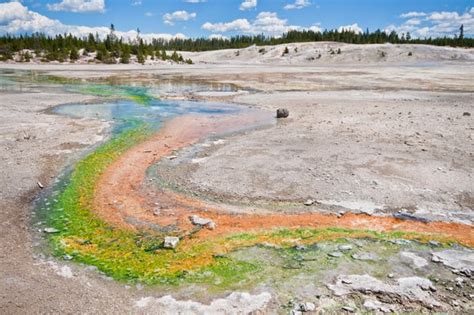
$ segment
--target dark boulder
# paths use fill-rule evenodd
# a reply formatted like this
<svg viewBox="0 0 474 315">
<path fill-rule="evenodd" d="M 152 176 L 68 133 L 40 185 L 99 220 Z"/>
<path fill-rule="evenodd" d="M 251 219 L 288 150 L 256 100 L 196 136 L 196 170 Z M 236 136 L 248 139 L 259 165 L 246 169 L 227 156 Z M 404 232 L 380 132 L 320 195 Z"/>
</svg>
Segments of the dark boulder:
<svg viewBox="0 0 474 315">
<path fill-rule="evenodd" d="M 289 112 L 288 109 L 282 108 L 278 108 L 280 109 L 277 109 L 276 117 L 279 118 L 287 118 L 289 116 Z"/>
</svg>

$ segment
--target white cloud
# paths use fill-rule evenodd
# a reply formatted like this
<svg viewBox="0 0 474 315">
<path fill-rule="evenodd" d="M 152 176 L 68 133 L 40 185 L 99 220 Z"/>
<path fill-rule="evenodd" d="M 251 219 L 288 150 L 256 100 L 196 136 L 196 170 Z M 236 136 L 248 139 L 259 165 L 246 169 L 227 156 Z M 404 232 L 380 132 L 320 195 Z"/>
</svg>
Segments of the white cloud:
<svg viewBox="0 0 474 315">
<path fill-rule="evenodd" d="M 228 22 L 212 23 L 208 22 L 202 25 L 202 29 L 212 32 L 218 33 L 237 32 L 252 35 L 264 34 L 268 36 L 273 36 L 277 37 L 292 30 L 311 30 L 315 32 L 321 32 L 322 30 L 320 24 L 315 24 L 310 27 L 305 27 L 294 25 L 289 25 L 287 19 L 280 19 L 276 12 L 260 12 L 257 16 L 255 20 L 251 21 L 244 19 L 238 19 Z"/>
<path fill-rule="evenodd" d="M 0 34 L 5 34 L 7 33 L 14 34 L 40 32 L 50 36 L 61 34 L 71 34 L 78 37 L 85 37 L 90 33 L 99 35 L 103 39 L 110 31 L 108 27 L 94 27 L 75 25 L 70 25 L 64 24 L 57 20 L 51 19 L 36 12 L 30 10 L 25 6 L 19 2 L 8 2 L 6 3 L 0 3 Z M 175 34 L 149 33 L 139 35 L 146 41 L 150 41 L 154 38 L 161 38 L 167 40 L 175 38 L 187 38 L 184 34 L 179 33 Z M 116 35 L 127 40 L 132 40 L 137 37 L 137 33 L 134 29 L 129 31 L 116 31 Z"/>
<path fill-rule="evenodd" d="M 145 12 L 145 14 L 144 15 L 148 17 L 153 17 L 154 15 L 154 13 L 150 12 Z"/>
<path fill-rule="evenodd" d="M 174 25 L 175 21 L 186 21 L 192 19 L 193 19 L 198 15 L 195 13 L 188 13 L 187 11 L 181 10 L 183 11 L 176 11 L 172 13 L 167 13 L 163 15 L 163 19 L 164 23 L 170 25 Z"/>
<path fill-rule="evenodd" d="M 202 25 L 202 29 L 204 29 L 213 32 L 219 32 L 240 31 L 246 33 L 252 32 L 251 31 L 252 27 L 250 23 L 247 19 L 237 19 L 235 20 L 230 22 L 224 23 L 214 23 L 206 22 L 206 23 Z"/>
<path fill-rule="evenodd" d="M 404 23 L 407 25 L 419 25 L 421 24 L 421 20 L 416 18 L 413 18 L 408 20 Z"/>
<path fill-rule="evenodd" d="M 400 34 L 409 32 L 414 38 L 437 37 L 442 37 L 446 36 L 451 37 L 459 33 L 459 29 L 461 25 L 464 25 L 464 29 L 465 35 L 471 36 L 474 35 L 474 7 L 472 7 L 464 13 L 459 13 L 455 11 L 429 12 L 431 13 L 421 12 L 410 12 L 400 15 L 401 18 L 406 20 L 400 25 L 390 25 L 385 28 L 385 32 L 395 31 Z"/>
<path fill-rule="evenodd" d="M 359 27 L 357 23 L 355 23 L 351 25 L 340 26 L 338 29 L 339 32 L 346 31 L 351 31 L 358 34 L 363 33 L 363 31 L 361 27 Z"/>
<path fill-rule="evenodd" d="M 407 13 L 402 14 L 401 13 L 400 18 L 406 18 L 421 17 L 426 16 L 426 13 L 422 12 L 409 12 Z"/>
<path fill-rule="evenodd" d="M 295 2 L 291 4 L 288 4 L 285 6 L 284 7 L 285 10 L 297 9 L 301 9 L 303 8 L 311 5 L 311 2 L 308 0 L 295 0 Z"/>
<path fill-rule="evenodd" d="M 183 0 L 184 2 L 189 3 L 203 3 L 208 1 L 206 0 Z"/>
<path fill-rule="evenodd" d="M 239 9 L 243 11 L 244 10 L 249 10 L 255 8 L 256 8 L 257 4 L 257 0 L 244 0 L 240 5 Z"/>
<path fill-rule="evenodd" d="M 257 15 L 255 20 L 251 22 L 246 19 L 237 19 L 233 21 L 225 23 L 210 23 L 208 22 L 202 25 L 203 29 L 213 32 L 219 32 L 219 33 L 232 31 L 255 35 L 264 33 L 262 34 L 273 36 L 278 36 L 293 29 L 299 29 L 302 27 L 288 25 L 286 19 L 280 19 L 276 13 L 272 12 L 262 12 Z"/>
<path fill-rule="evenodd" d="M 133 5 L 131 6 L 140 6 L 142 5 L 142 1 L 140 0 L 133 0 L 131 4 Z"/>
<path fill-rule="evenodd" d="M 316 24 L 306 29 L 317 33 L 321 33 L 323 30 L 320 25 L 321 24 Z"/>
<path fill-rule="evenodd" d="M 105 4 L 104 0 L 63 0 L 57 3 L 51 4 L 47 4 L 48 9 L 52 11 L 57 11 L 80 12 L 105 12 Z"/>
<path fill-rule="evenodd" d="M 207 38 L 212 39 L 219 39 L 228 40 L 229 38 L 221 34 L 212 34 Z"/>
</svg>

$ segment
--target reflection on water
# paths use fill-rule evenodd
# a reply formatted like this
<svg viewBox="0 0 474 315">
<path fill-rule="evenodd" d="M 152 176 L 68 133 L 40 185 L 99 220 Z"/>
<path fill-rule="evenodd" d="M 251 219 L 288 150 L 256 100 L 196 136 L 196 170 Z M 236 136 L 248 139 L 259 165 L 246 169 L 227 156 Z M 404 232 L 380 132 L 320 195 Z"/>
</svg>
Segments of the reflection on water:
<svg viewBox="0 0 474 315">
<path fill-rule="evenodd" d="M 153 128 L 157 127 L 163 119 L 183 114 L 227 114 L 237 112 L 238 107 L 223 103 L 201 102 L 179 100 L 162 100 L 166 98 L 185 97 L 191 93 L 208 92 L 230 92 L 237 91 L 236 87 L 230 84 L 194 82 L 183 78 L 178 80 L 165 79 L 153 74 L 144 75 L 114 76 L 98 82 L 93 82 L 82 79 L 72 79 L 50 76 L 38 71 L 12 70 L 0 69 L 0 91 L 14 92 L 43 93 L 65 92 L 93 95 L 113 101 L 93 105 L 71 104 L 60 106 L 53 110 L 57 113 L 78 117 L 102 119 L 115 122 L 113 132 L 117 133 L 131 127 L 135 126 L 137 122 L 145 122 Z"/>
<path fill-rule="evenodd" d="M 131 75 L 113 76 L 106 79 L 95 80 L 77 79 L 71 79 L 47 75 L 38 71 L 16 70 L 0 69 L 0 91 L 17 92 L 41 92 L 68 91 L 74 93 L 121 98 L 135 97 L 146 103 L 148 98 L 176 97 L 185 96 L 191 93 L 208 92 L 234 92 L 238 90 L 236 86 L 231 84 L 199 82 L 189 80 L 185 78 L 169 79 L 161 77 L 157 75 Z"/>
</svg>

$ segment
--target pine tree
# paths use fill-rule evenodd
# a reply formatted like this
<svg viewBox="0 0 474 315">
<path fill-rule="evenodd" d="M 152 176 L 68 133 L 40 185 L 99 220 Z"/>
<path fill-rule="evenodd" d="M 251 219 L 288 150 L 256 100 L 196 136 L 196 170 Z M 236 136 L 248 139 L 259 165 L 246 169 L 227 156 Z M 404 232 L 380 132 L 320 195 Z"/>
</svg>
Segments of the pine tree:
<svg viewBox="0 0 474 315">
<path fill-rule="evenodd" d="M 128 46 L 125 46 L 123 50 L 121 55 L 120 62 L 123 64 L 128 64 L 130 61 L 130 52 Z"/>
<path fill-rule="evenodd" d="M 137 62 L 141 64 L 144 64 L 145 63 L 145 59 L 143 54 L 140 50 L 137 55 Z"/>
<path fill-rule="evenodd" d="M 70 51 L 69 58 L 71 62 L 74 62 L 78 60 L 79 58 L 79 54 L 76 48 L 74 47 L 72 47 Z"/>
</svg>

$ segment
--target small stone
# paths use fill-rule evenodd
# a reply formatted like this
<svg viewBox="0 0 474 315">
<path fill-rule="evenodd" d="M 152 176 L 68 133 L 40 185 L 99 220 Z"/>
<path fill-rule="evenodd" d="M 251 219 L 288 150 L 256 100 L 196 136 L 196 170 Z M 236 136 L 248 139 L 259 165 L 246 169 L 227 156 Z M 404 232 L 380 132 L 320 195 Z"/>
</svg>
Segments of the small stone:
<svg viewBox="0 0 474 315">
<path fill-rule="evenodd" d="M 434 256 L 433 255 L 431 261 L 435 263 L 439 263 L 442 261 L 438 258 L 440 257 Z"/>
<path fill-rule="evenodd" d="M 302 312 L 299 310 L 292 310 L 291 313 L 291 315 L 302 315 Z"/>
<path fill-rule="evenodd" d="M 471 113 L 469 112 L 464 112 L 463 115 L 464 116 L 469 117 L 467 116 L 471 116 Z"/>
<path fill-rule="evenodd" d="M 204 227 L 206 227 L 211 230 L 213 230 L 217 227 L 216 226 L 215 222 L 210 219 L 200 217 L 196 215 L 191 215 L 189 218 L 189 219 L 193 225 Z"/>
<path fill-rule="evenodd" d="M 429 241 L 428 244 L 434 247 L 438 247 L 441 246 L 441 243 L 431 240 L 433 241 Z"/>
<path fill-rule="evenodd" d="M 347 306 L 343 306 L 345 307 L 342 307 L 342 311 L 343 310 L 347 312 L 354 313 L 355 311 L 355 309 L 351 307 Z"/>
<path fill-rule="evenodd" d="M 367 310 L 376 311 L 380 309 L 382 305 L 380 302 L 375 300 L 376 301 L 370 300 L 365 300 L 363 305 Z"/>
<path fill-rule="evenodd" d="M 179 238 L 178 237 L 174 237 L 166 236 L 164 240 L 164 245 L 162 245 L 166 248 L 168 248 L 172 249 L 176 248 L 179 242 Z"/>
<path fill-rule="evenodd" d="M 400 239 L 394 239 L 396 240 L 391 240 L 390 242 L 397 245 L 407 245 L 411 244 L 411 241 L 410 240 Z"/>
<path fill-rule="evenodd" d="M 285 108 L 279 108 L 278 110 L 277 108 L 276 117 L 279 118 L 287 118 L 289 115 L 289 110 Z"/>
<path fill-rule="evenodd" d="M 307 247 L 303 245 L 299 245 L 295 246 L 295 249 L 299 251 L 306 251 L 307 249 Z"/>
<path fill-rule="evenodd" d="M 43 231 L 46 233 L 56 233 L 60 232 L 59 230 L 55 228 L 47 227 L 46 229 L 45 227 Z"/>
<path fill-rule="evenodd" d="M 73 259 L 73 256 L 66 254 L 67 255 L 63 255 L 63 259 L 65 260 L 69 260 L 68 261 Z"/>
<path fill-rule="evenodd" d="M 453 306 L 459 306 L 459 302 L 457 300 L 453 300 L 452 303 Z"/>
<path fill-rule="evenodd" d="M 394 274 L 392 273 L 388 274 L 387 277 L 391 279 L 394 278 Z"/>
<path fill-rule="evenodd" d="M 304 204 L 306 206 L 311 206 L 317 201 L 310 199 L 309 199 L 305 201 Z"/>
<path fill-rule="evenodd" d="M 44 187 L 44 185 L 39 181 L 38 180 L 37 184 L 40 189 L 43 189 Z"/>
<path fill-rule="evenodd" d="M 348 279 L 343 279 L 340 281 L 344 284 L 352 284 L 352 281 Z"/>
<path fill-rule="evenodd" d="M 376 254 L 370 253 L 361 253 L 359 254 L 353 254 L 352 257 L 354 259 L 364 261 L 376 261 L 380 259 Z"/>
<path fill-rule="evenodd" d="M 330 257 L 334 257 L 337 258 L 342 256 L 342 254 L 343 253 L 339 252 L 335 251 L 337 252 L 332 252 L 328 254 Z"/>
<path fill-rule="evenodd" d="M 154 210 L 153 215 L 158 216 L 162 215 L 161 214 L 161 210 L 159 207 Z"/>
<path fill-rule="evenodd" d="M 468 277 L 471 277 L 472 275 L 472 274 L 471 270 L 467 268 L 463 268 L 462 270 L 461 268 L 461 273 Z"/>
<path fill-rule="evenodd" d="M 353 249 L 352 245 L 341 245 L 337 247 L 339 248 L 338 249 L 342 251 L 349 251 Z"/>
<path fill-rule="evenodd" d="M 173 160 L 177 158 L 177 156 L 176 155 L 172 155 L 168 157 L 169 160 Z"/>
<path fill-rule="evenodd" d="M 447 287 L 446 290 L 451 291 L 455 290 L 454 289 L 453 287 Z"/>
<path fill-rule="evenodd" d="M 301 303 L 299 306 L 299 311 L 306 312 L 311 312 L 315 310 L 316 309 L 316 305 L 314 303 L 308 302 L 304 302 L 306 303 Z"/>
</svg>

